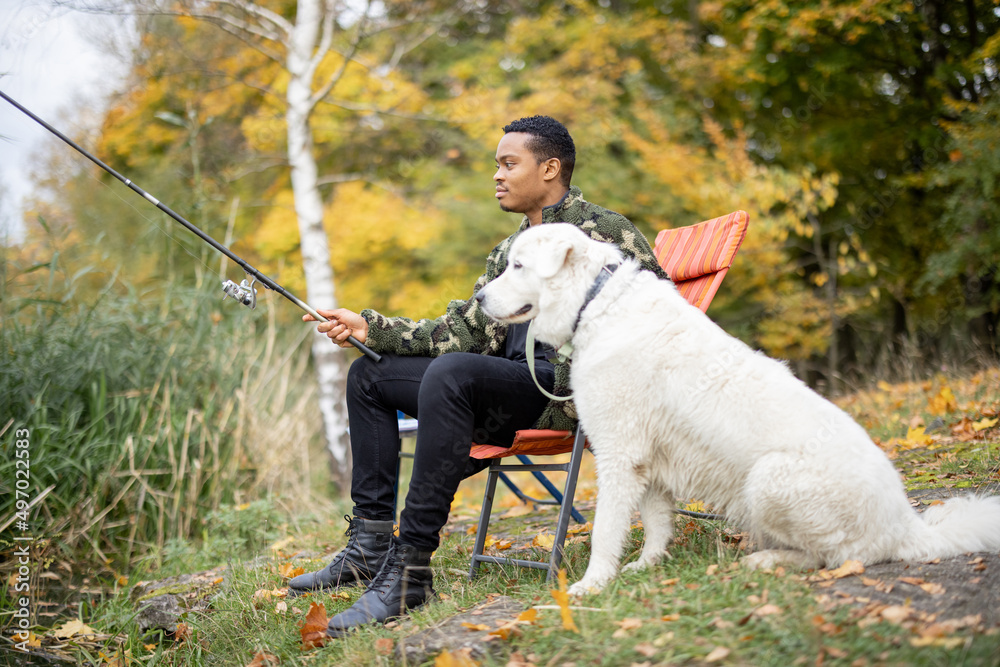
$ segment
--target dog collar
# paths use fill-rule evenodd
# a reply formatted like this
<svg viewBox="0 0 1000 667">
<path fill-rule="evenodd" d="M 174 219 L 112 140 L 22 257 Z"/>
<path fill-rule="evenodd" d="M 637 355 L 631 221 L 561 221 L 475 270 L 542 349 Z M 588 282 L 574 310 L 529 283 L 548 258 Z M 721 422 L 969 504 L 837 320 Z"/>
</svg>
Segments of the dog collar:
<svg viewBox="0 0 1000 667">
<path fill-rule="evenodd" d="M 608 264 L 603 267 L 590 288 L 574 322 L 572 329 L 574 334 L 584 310 L 598 294 L 620 265 L 621 264 Z M 540 392 L 552 400 L 561 402 L 571 400 L 574 396 L 556 396 L 543 388 L 537 379 L 534 367 L 534 335 L 533 328 L 535 320 L 530 321 L 526 337 L 526 355 L 530 374 Z M 569 360 L 574 350 L 571 339 L 553 353 L 546 353 L 547 357 L 550 361 L 564 363 Z"/>
<path fill-rule="evenodd" d="M 583 313 L 586 308 L 600 292 L 604 286 L 620 265 L 616 263 L 604 265 L 588 291 L 583 304 L 582 304 L 572 327 L 572 333 L 575 333 Z M 546 355 L 549 361 L 553 362 L 564 363 L 571 357 L 574 349 L 571 339 L 566 342 L 557 350 L 549 351 Z"/>
<path fill-rule="evenodd" d="M 573 324 L 572 331 L 574 334 L 582 316 L 583 312 L 592 301 L 600 292 L 604 286 L 620 265 L 617 263 L 604 265 L 590 288 Z"/>
</svg>

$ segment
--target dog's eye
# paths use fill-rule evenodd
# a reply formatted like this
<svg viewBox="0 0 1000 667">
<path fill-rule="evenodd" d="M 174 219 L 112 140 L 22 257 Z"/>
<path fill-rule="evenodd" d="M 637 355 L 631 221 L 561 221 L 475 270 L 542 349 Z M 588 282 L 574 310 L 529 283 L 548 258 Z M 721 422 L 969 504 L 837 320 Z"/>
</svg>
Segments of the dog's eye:
<svg viewBox="0 0 1000 667">
<path fill-rule="evenodd" d="M 512 264 L 513 269 L 517 270 L 522 268 L 522 264 L 518 261 L 514 261 Z"/>
</svg>

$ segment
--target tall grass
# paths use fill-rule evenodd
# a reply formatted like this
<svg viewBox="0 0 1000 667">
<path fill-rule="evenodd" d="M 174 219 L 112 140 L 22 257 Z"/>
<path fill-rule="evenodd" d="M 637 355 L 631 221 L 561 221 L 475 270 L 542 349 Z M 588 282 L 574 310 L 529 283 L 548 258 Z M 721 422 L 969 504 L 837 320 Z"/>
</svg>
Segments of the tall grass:
<svg viewBox="0 0 1000 667">
<path fill-rule="evenodd" d="M 138 290 L 113 279 L 86 299 L 74 295 L 91 277 L 63 275 L 54 259 L 49 265 L 24 268 L 5 257 L 0 292 L 0 445 L 5 455 L 0 462 L 0 519 L 6 527 L 15 515 L 14 432 L 29 429 L 32 495 L 43 498 L 32 508 L 32 530 L 67 555 L 125 567 L 143 555 L 160 552 L 168 541 L 200 536 L 204 516 L 227 505 L 237 506 L 274 494 L 306 501 L 310 498 L 309 459 L 319 432 L 305 328 L 286 334 L 276 325 L 273 302 L 253 312 L 222 298 L 215 284 L 198 289 L 168 286 Z"/>
</svg>

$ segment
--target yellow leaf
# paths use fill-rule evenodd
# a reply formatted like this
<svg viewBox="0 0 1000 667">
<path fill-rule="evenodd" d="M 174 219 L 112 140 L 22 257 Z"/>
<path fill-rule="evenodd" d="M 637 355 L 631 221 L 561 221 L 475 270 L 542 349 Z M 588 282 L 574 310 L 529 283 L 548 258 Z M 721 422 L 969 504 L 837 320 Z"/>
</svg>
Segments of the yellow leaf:
<svg viewBox="0 0 1000 667">
<path fill-rule="evenodd" d="M 732 652 L 728 648 L 717 646 L 703 659 L 707 662 L 716 662 L 724 659 Z"/>
<path fill-rule="evenodd" d="M 490 626 L 483 624 L 474 624 L 465 622 L 461 622 L 461 626 L 474 631 L 483 631 L 490 630 Z"/>
<path fill-rule="evenodd" d="M 293 542 L 293 537 L 289 536 L 270 545 L 269 549 L 272 551 L 280 551 Z"/>
<path fill-rule="evenodd" d="M 693 500 L 686 504 L 684 508 L 685 510 L 695 512 L 705 512 L 705 506 L 703 501 L 697 500 Z"/>
<path fill-rule="evenodd" d="M 876 385 L 879 390 L 886 392 L 892 391 L 892 386 L 887 382 L 881 379 Z"/>
<path fill-rule="evenodd" d="M 512 518 L 522 516 L 529 514 L 533 511 L 533 506 L 527 503 L 523 503 L 512 508 L 500 516 L 500 518 Z"/>
<path fill-rule="evenodd" d="M 929 411 L 935 415 L 942 415 L 957 410 L 957 402 L 953 393 L 950 387 L 944 385 L 937 394 L 928 400 Z"/>
<path fill-rule="evenodd" d="M 979 421 L 972 424 L 974 431 L 979 432 L 991 428 L 997 424 L 1000 418 L 988 419 L 990 418 L 984 418 Z"/>
<path fill-rule="evenodd" d="M 909 428 L 905 439 L 907 444 L 910 444 L 914 446 L 925 446 L 933 443 L 933 439 L 929 436 L 925 434 L 925 427 L 918 427 L 916 428 Z"/>
<path fill-rule="evenodd" d="M 960 637 L 930 637 L 922 636 L 909 639 L 911 645 L 915 647 L 938 646 L 951 650 L 957 648 L 965 643 L 967 639 Z"/>
<path fill-rule="evenodd" d="M 60 639 L 67 639 L 77 635 L 92 635 L 97 633 L 78 619 L 74 619 L 65 623 L 53 632 L 53 636 Z"/>
<path fill-rule="evenodd" d="M 537 610 L 532 608 L 524 611 L 517 617 L 518 621 L 530 623 L 534 623 L 537 618 Z"/>
<path fill-rule="evenodd" d="M 480 663 L 471 658 L 471 648 L 466 648 L 453 651 L 447 651 L 443 652 L 436 657 L 434 663 L 434 667 L 478 667 Z"/>
<path fill-rule="evenodd" d="M 147 650 L 148 651 L 154 651 L 157 647 L 158 645 L 154 643 L 149 643 L 151 644 L 143 644 L 143 648 Z"/>
<path fill-rule="evenodd" d="M 859 561 L 855 560 L 847 560 L 839 567 L 832 570 L 821 570 L 819 573 L 823 579 L 837 579 L 849 576 L 863 574 L 865 571 L 864 565 Z"/>
<path fill-rule="evenodd" d="M 532 541 L 532 546 L 542 548 L 550 551 L 554 545 L 554 535 L 544 532 L 536 535 Z"/>
<path fill-rule="evenodd" d="M 579 630 L 574 621 L 571 610 L 569 606 L 569 595 L 566 589 L 566 574 L 565 569 L 560 569 L 558 575 L 558 580 L 559 590 L 549 591 L 559 606 L 562 619 L 563 629 L 579 633 Z"/>
</svg>

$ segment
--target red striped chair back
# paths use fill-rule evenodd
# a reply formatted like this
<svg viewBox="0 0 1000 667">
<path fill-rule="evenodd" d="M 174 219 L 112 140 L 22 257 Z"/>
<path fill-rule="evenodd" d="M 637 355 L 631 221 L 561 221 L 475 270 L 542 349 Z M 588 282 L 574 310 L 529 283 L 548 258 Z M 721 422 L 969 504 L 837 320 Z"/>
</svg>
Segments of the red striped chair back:
<svg viewBox="0 0 1000 667">
<path fill-rule="evenodd" d="M 653 248 L 658 262 L 671 278 L 679 291 L 690 303 L 706 312 L 745 237 L 748 223 L 748 214 L 742 210 L 691 226 L 659 231 Z"/>
</svg>

